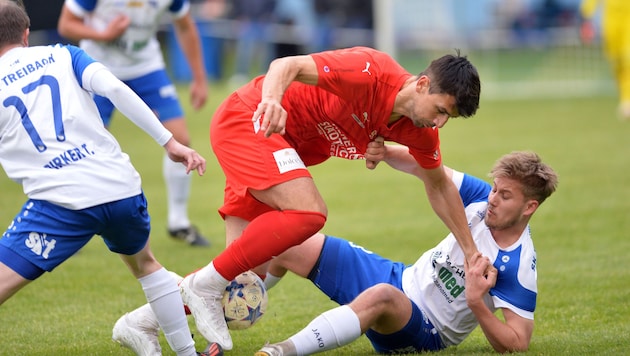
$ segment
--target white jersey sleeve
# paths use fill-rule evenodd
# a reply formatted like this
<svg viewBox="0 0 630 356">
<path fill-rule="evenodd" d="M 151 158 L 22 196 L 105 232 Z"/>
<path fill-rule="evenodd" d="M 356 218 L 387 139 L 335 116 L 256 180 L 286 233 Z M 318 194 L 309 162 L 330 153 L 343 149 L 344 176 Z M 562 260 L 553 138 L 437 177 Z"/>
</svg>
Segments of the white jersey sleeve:
<svg viewBox="0 0 630 356">
<path fill-rule="evenodd" d="M 95 63 L 86 68 L 82 76 L 83 86 L 86 90 L 108 98 L 116 107 L 119 111 L 152 137 L 156 142 L 162 146 L 173 136 L 160 122 L 153 112 L 142 100 L 137 94 L 121 81 L 114 76 L 106 67 L 99 63 Z"/>
<path fill-rule="evenodd" d="M 65 0 L 66 7 L 75 15 L 84 19 L 85 24 L 97 30 L 104 30 L 107 26 L 116 16 L 123 15 L 129 17 L 131 23 L 123 35 L 118 39 L 112 42 L 103 42 L 86 39 L 80 41 L 80 47 L 96 60 L 106 65 L 116 77 L 125 80 L 136 78 L 161 69 L 165 68 L 161 47 L 157 39 L 157 33 L 163 23 L 168 20 L 167 15 L 177 19 L 187 14 L 190 10 L 189 0 L 120 1 L 116 0 Z"/>
<path fill-rule="evenodd" d="M 82 87 L 83 73 L 92 66 L 97 66 L 94 60 L 77 47 L 56 45 L 12 49 L 0 57 L 0 102 L 4 104 L 0 114 L 0 163 L 9 177 L 22 185 L 25 193 L 29 198 L 44 200 L 72 209 L 81 209 L 137 195 L 141 192 L 141 181 L 139 175 L 117 142 L 104 126 L 90 93 Z"/>
<path fill-rule="evenodd" d="M 483 300 L 493 312 L 499 308 L 507 308 L 526 318 L 533 318 L 537 292 L 536 284 L 535 253 L 528 227 L 514 245 L 504 249 L 497 245 L 484 222 L 487 205 L 487 199 L 491 186 L 477 178 L 456 172 L 452 179 L 458 187 L 466 208 L 465 209 L 474 242 L 482 254 L 490 258 L 498 272 L 497 284 Z M 403 289 L 407 296 L 425 312 L 442 337 L 443 342 L 447 345 L 455 345 L 461 343 L 474 329 L 478 325 L 478 321 L 468 307 L 465 298 L 464 254 L 453 235 L 450 234 L 436 246 L 423 254 L 418 261 L 403 272 Z"/>
</svg>

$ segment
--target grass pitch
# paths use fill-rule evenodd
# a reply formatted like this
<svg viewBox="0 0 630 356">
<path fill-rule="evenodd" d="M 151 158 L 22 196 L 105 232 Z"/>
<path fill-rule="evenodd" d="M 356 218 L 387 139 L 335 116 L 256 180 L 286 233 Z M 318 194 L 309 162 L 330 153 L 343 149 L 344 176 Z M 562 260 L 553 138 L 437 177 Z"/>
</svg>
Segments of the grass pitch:
<svg viewBox="0 0 630 356">
<path fill-rule="evenodd" d="M 630 269 L 626 266 L 630 256 L 630 175 L 630 122 L 620 123 L 615 116 L 616 98 L 609 96 L 589 98 L 499 101 L 483 100 L 477 116 L 470 119 L 453 119 L 441 132 L 445 164 L 484 178 L 497 157 L 514 150 L 534 150 L 556 169 L 560 178 L 559 190 L 541 206 L 531 223 L 539 261 L 539 293 L 535 329 L 529 354 L 546 355 L 630 354 Z M 119 316 L 145 302 L 139 285 L 116 256 L 109 253 L 99 237 L 95 237 L 82 251 L 53 272 L 28 286 L 0 307 L 0 355 L 132 355 L 111 341 L 111 329 Z M 421 181 L 381 165 L 373 172 L 364 168 L 364 162 L 333 159 L 311 170 L 331 212 L 324 232 L 349 239 L 389 258 L 411 263 L 425 250 L 440 241 L 448 232 L 428 205 Z M 114 119 L 111 129 L 142 175 L 153 224 L 151 244 L 156 256 L 168 268 L 182 275 L 206 264 L 225 246 L 223 225 L 216 211 L 222 200 L 223 176 L 209 148 L 208 127 L 214 109 L 229 90 L 219 84 L 212 84 L 210 104 L 199 113 L 187 108 L 193 146 L 208 159 L 208 171 L 204 177 L 194 177 L 189 211 L 192 220 L 213 242 L 212 248 L 192 248 L 167 236 L 165 222 L 165 191 L 161 170 L 163 150 L 137 128 L 120 116 Z M 334 305 L 307 281 L 289 276 L 271 291 L 267 314 L 251 329 L 233 332 L 235 347 L 228 355 L 250 355 L 266 342 L 282 340 L 304 326 L 315 316 Z M 25 200 L 21 188 L 3 175 L 0 179 L 0 219 L 7 226 Z M 438 354 L 494 354 L 478 328 L 465 342 Z M 328 355 L 375 354 L 367 340 L 363 338 Z M 206 345 L 200 335 L 195 337 L 199 351 Z M 163 336 L 161 342 L 165 355 L 172 355 Z M 187 102 L 187 87 L 180 89 L 183 102 Z M 191 330 L 196 333 L 194 323 L 190 320 Z"/>
</svg>

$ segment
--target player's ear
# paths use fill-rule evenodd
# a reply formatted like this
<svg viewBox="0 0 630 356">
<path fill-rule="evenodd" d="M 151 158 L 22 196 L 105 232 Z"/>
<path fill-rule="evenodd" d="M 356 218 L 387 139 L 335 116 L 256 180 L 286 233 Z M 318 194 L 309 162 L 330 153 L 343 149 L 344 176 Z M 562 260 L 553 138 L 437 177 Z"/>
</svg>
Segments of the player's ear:
<svg viewBox="0 0 630 356">
<path fill-rule="evenodd" d="M 420 75 L 416 83 L 416 90 L 417 92 L 421 92 L 424 89 L 428 89 L 430 85 L 430 78 L 426 75 Z"/>
<path fill-rule="evenodd" d="M 29 45 L 29 43 L 28 38 L 30 33 L 30 29 L 28 27 L 23 34 L 23 40 L 22 38 L 23 43 L 22 43 L 24 47 L 28 47 Z"/>
<path fill-rule="evenodd" d="M 526 202 L 526 208 L 523 213 L 525 215 L 532 216 L 540 204 L 537 200 L 533 199 L 532 199 Z"/>
</svg>

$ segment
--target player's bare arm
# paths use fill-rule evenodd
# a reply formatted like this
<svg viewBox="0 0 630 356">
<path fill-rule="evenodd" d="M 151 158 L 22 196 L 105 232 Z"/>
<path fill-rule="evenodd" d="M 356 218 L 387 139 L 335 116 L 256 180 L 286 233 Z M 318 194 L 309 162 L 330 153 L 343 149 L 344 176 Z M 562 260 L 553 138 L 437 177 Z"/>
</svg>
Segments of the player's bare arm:
<svg viewBox="0 0 630 356">
<path fill-rule="evenodd" d="M 487 257 L 484 257 L 479 254 L 475 254 L 466 268 L 466 283 L 465 290 L 467 303 L 477 319 L 484 334 L 489 342 L 496 351 L 501 353 L 510 352 L 521 352 L 527 350 L 532 336 L 534 325 L 534 321 L 522 317 L 508 309 L 502 307 L 502 310 L 505 322 L 501 321 L 486 305 L 483 301 L 483 298 L 496 283 L 497 274 L 497 270 L 493 268 Z"/>
<path fill-rule="evenodd" d="M 174 25 L 177 40 L 186 58 L 192 73 L 192 81 L 190 87 L 190 98 L 192 106 L 196 110 L 201 109 L 207 101 L 208 91 L 207 75 L 205 70 L 204 63 L 203 53 L 201 49 L 198 30 L 191 15 L 189 14 L 175 20 Z"/>
<path fill-rule="evenodd" d="M 259 129 L 264 131 L 267 138 L 274 133 L 284 134 L 286 125 L 287 114 L 281 104 L 284 93 L 290 84 L 294 81 L 299 81 L 307 84 L 316 85 L 318 77 L 317 68 L 315 62 L 311 56 L 304 55 L 279 58 L 272 61 L 266 74 L 263 84 L 261 101 L 253 115 L 252 121 L 256 122 L 261 118 L 263 118 Z"/>
<path fill-rule="evenodd" d="M 393 168 L 413 175 L 421 179 L 424 183 L 426 192 L 432 207 L 437 214 L 456 238 L 466 257 L 467 262 L 478 251 L 473 241 L 459 193 L 443 166 L 429 170 L 422 168 L 408 151 L 408 147 L 401 145 L 384 145 L 379 139 L 369 143 L 366 158 L 368 166 L 370 161 L 375 162 L 383 160 Z"/>
<path fill-rule="evenodd" d="M 126 30 L 130 24 L 130 20 L 127 16 L 121 15 L 112 20 L 104 31 L 99 31 L 91 27 L 84 24 L 83 18 L 79 17 L 74 14 L 64 5 L 62 9 L 58 23 L 58 31 L 61 36 L 76 41 L 83 39 L 89 39 L 106 42 L 112 41 L 120 37 Z"/>
</svg>

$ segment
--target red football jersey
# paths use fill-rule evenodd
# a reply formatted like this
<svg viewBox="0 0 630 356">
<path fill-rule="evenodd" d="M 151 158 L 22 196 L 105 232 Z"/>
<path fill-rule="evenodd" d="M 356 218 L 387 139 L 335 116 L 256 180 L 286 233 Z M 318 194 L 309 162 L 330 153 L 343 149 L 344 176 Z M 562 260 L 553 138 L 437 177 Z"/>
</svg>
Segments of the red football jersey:
<svg viewBox="0 0 630 356">
<path fill-rule="evenodd" d="M 367 47 L 350 48 L 311 54 L 317 65 L 319 78 L 316 86 L 293 82 L 286 91 L 282 103 L 288 115 L 284 138 L 295 148 L 304 162 L 308 166 L 320 163 L 332 156 L 350 159 L 363 159 L 368 143 L 378 136 L 384 137 L 386 141 L 396 142 L 409 147 L 411 153 L 422 167 L 429 169 L 438 167 L 441 163 L 438 128 L 417 128 L 409 118 L 404 117 L 388 126 L 388 121 L 392 113 L 395 98 L 403 84 L 412 75 L 387 54 Z M 242 100 L 255 108 L 259 101 L 263 78 L 262 75 L 236 92 Z"/>
</svg>

